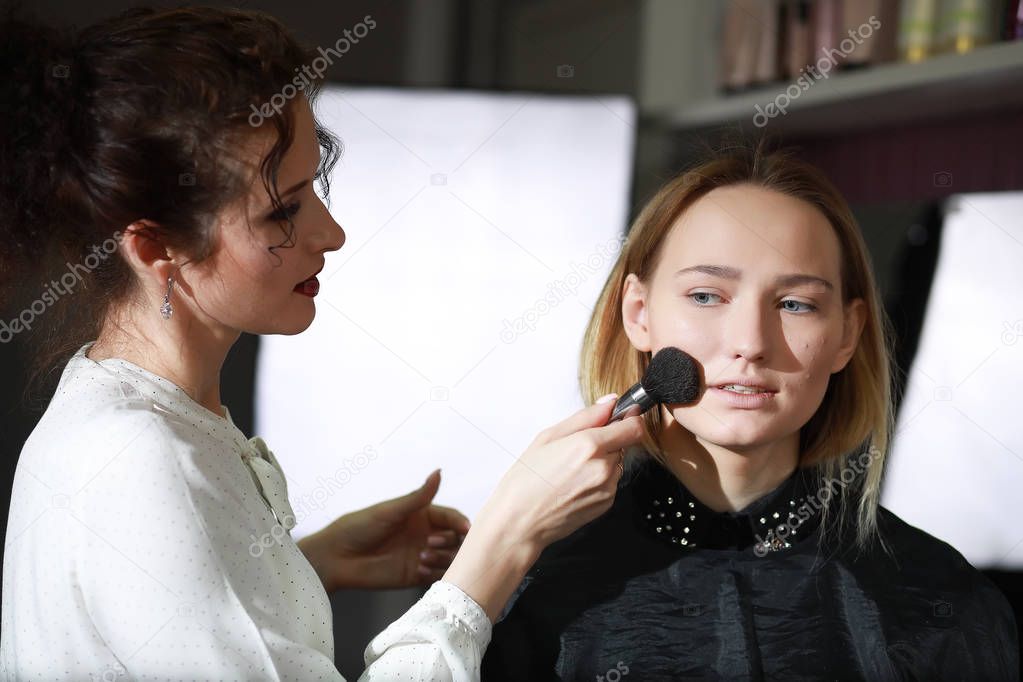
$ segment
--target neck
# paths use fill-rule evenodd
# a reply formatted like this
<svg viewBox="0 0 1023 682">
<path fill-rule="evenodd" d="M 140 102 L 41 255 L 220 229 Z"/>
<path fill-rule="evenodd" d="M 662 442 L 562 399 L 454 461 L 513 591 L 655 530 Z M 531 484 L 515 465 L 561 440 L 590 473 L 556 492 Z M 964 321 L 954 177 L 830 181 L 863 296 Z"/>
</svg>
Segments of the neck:
<svg viewBox="0 0 1023 682">
<path fill-rule="evenodd" d="M 740 450 L 728 448 L 702 440 L 680 425 L 663 405 L 662 418 L 667 426 L 662 429 L 659 440 L 666 466 L 699 501 L 716 512 L 739 511 L 774 489 L 790 476 L 797 467 L 799 432 L 773 442 Z"/>
<path fill-rule="evenodd" d="M 124 359 L 170 381 L 180 388 L 193 400 L 208 410 L 223 417 L 220 394 L 220 373 L 228 352 L 240 335 L 238 331 L 206 326 L 196 319 L 186 319 L 187 309 L 180 313 L 176 310 L 170 319 L 164 320 L 155 309 L 127 316 L 122 314 L 119 320 L 107 320 L 94 344 L 88 352 L 88 357 L 96 361 L 111 358 Z"/>
</svg>

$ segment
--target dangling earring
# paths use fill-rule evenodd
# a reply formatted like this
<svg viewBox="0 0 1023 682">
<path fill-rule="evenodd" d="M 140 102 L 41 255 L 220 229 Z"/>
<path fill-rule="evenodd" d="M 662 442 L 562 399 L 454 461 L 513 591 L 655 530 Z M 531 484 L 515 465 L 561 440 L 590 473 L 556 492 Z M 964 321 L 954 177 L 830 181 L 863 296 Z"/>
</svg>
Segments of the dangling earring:
<svg viewBox="0 0 1023 682">
<path fill-rule="evenodd" d="M 169 319 L 173 313 L 173 309 L 170 300 L 170 296 L 173 284 L 173 276 L 169 276 L 168 279 L 167 291 L 160 309 L 161 314 L 164 319 Z"/>
</svg>

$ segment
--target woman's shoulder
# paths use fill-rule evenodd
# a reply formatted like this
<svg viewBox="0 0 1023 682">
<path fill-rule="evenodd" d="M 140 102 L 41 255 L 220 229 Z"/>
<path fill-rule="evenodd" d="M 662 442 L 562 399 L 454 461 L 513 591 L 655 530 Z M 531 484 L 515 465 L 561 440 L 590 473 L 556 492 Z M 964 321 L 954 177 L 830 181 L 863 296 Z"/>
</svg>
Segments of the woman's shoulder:
<svg viewBox="0 0 1023 682">
<path fill-rule="evenodd" d="M 957 581 L 968 576 L 981 575 L 955 547 L 918 527 L 912 525 L 885 507 L 878 506 L 877 525 L 880 537 L 889 547 L 894 560 L 898 566 L 900 574 L 918 574 L 924 576 L 930 576 L 937 582 Z"/>
<path fill-rule="evenodd" d="M 62 380 L 57 391 L 26 441 L 21 454 L 21 461 L 32 461 L 38 466 L 44 466 L 53 458 L 53 466 L 62 467 L 71 460 L 81 461 L 89 458 L 90 453 L 107 451 L 121 441 L 124 436 L 144 433 L 147 429 L 157 435 L 162 428 L 159 407 L 137 395 L 126 394 L 116 378 L 105 374 L 89 372 L 87 376 L 77 376 L 69 380 Z M 140 445 L 151 441 L 147 438 L 142 438 Z"/>
<path fill-rule="evenodd" d="M 233 479 L 232 472 L 239 469 L 225 455 L 225 440 L 237 439 L 237 435 L 213 432 L 153 394 L 118 373 L 96 363 L 71 361 L 62 376 L 57 391 L 22 448 L 17 468 L 63 489 L 90 491 L 103 482 L 119 481 L 125 486 L 147 485 L 167 492 L 184 490 L 214 476 L 226 481 Z"/>
<path fill-rule="evenodd" d="M 906 595 L 919 595 L 927 602 L 933 615 L 938 619 L 955 614 L 961 617 L 978 617 L 993 623 L 999 621 L 1015 630 L 1015 619 L 1011 606 L 1003 593 L 990 579 L 974 566 L 952 545 L 907 522 L 883 506 L 878 508 L 878 530 L 885 547 L 878 546 L 854 562 L 860 575 L 867 575 L 888 593 Z"/>
<path fill-rule="evenodd" d="M 77 452 L 92 448 L 108 451 L 115 442 L 128 436 L 134 445 L 179 443 L 183 446 L 209 438 L 235 438 L 242 435 L 226 423 L 211 425 L 212 419 L 199 414 L 200 410 L 190 409 L 175 393 L 120 365 L 91 361 L 79 352 L 66 365 L 54 395 L 26 444 L 26 450 L 43 449 L 51 450 L 69 448 Z M 214 425 L 224 433 L 215 432 Z"/>
<path fill-rule="evenodd" d="M 1012 607 L 1000 589 L 950 544 L 907 522 L 886 508 L 878 507 L 878 531 L 887 549 L 877 546 L 846 564 L 856 578 L 857 585 L 880 606 L 889 641 L 888 654 L 912 670 L 941 661 L 970 671 L 961 679 L 1016 679 L 1019 671 L 1018 628 Z"/>
<path fill-rule="evenodd" d="M 118 536 L 142 537 L 156 529 L 187 528 L 191 533 L 210 534 L 218 544 L 235 540 L 232 529 L 262 524 L 266 505 L 259 499 L 249 470 L 240 456 L 244 435 L 217 431 L 174 410 L 157 396 L 147 395 L 115 374 L 87 369 L 83 374 L 64 382 L 24 446 L 17 464 L 10 511 L 28 524 L 46 506 L 67 506 L 81 523 L 65 526 L 78 532 L 101 528 L 112 518 Z"/>
</svg>

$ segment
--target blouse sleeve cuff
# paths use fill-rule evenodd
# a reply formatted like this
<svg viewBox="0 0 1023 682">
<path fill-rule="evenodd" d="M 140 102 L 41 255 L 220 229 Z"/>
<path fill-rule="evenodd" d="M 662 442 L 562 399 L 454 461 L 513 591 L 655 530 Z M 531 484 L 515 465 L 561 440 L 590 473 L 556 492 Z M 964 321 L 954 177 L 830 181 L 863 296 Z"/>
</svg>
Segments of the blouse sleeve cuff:
<svg viewBox="0 0 1023 682">
<path fill-rule="evenodd" d="M 424 596 L 422 601 L 435 601 L 445 605 L 450 618 L 462 624 L 467 630 L 471 632 L 482 650 L 486 648 L 490 642 L 492 631 L 492 624 L 481 606 L 454 584 L 439 580 L 432 585 Z"/>
</svg>

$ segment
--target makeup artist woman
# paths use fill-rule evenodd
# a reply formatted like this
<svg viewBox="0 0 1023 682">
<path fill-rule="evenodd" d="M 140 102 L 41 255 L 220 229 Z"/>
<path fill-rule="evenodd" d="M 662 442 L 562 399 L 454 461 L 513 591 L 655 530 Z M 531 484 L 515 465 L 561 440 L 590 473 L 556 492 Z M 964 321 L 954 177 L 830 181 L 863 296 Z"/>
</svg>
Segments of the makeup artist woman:
<svg viewBox="0 0 1023 682">
<path fill-rule="evenodd" d="M 14 483 L 4 558 L 0 677 L 19 680 L 337 680 L 328 592 L 341 587 L 381 588 L 433 584 L 422 599 L 367 646 L 366 680 L 476 680 L 494 619 L 543 548 L 609 509 L 622 468 L 620 450 L 641 438 L 639 418 L 604 427 L 613 402 L 596 403 L 541 433 L 506 474 L 470 529 L 461 513 L 430 504 L 440 482 L 435 472 L 419 491 L 348 515 L 296 544 L 288 534 L 295 521 L 278 461 L 260 439 L 244 437 L 219 399 L 221 365 L 240 333 L 292 335 L 313 322 L 317 274 L 346 238 L 313 189 L 338 158 L 338 142 L 314 121 L 307 94 L 286 87 L 312 58 L 281 25 L 262 13 L 222 9 L 134 10 L 71 36 L 9 18 L 3 26 L 2 224 L 4 291 L 44 289 L 45 311 L 33 318 L 42 368 L 61 370 L 58 389 L 21 452 Z M 253 119 L 253 112 L 283 92 L 295 96 L 278 112 Z M 75 264 L 82 282 L 56 296 L 67 263 Z M 20 330 L 6 326 L 4 342 Z"/>
</svg>

